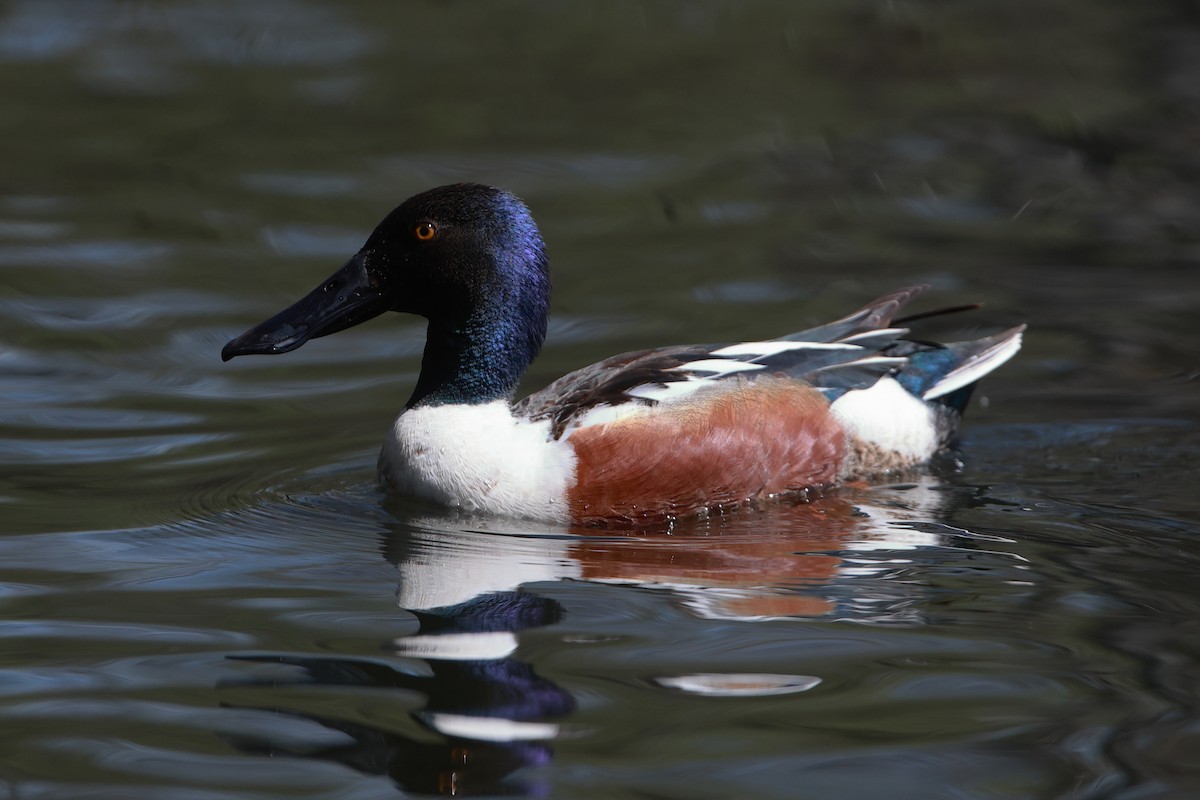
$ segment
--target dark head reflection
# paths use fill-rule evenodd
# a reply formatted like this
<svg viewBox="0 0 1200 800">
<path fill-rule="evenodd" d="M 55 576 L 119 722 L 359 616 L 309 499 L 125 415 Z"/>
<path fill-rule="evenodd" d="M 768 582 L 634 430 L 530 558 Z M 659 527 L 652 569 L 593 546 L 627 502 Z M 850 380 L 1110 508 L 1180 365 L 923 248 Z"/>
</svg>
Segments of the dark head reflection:
<svg viewBox="0 0 1200 800">
<path fill-rule="evenodd" d="M 299 711 L 278 711 L 306 719 L 347 735 L 350 741 L 341 745 L 300 750 L 240 737 L 231 741 L 243 751 L 324 759 L 338 762 L 365 773 L 385 775 L 408 792 L 460 796 L 489 795 L 545 796 L 547 789 L 529 769 L 549 764 L 554 754 L 549 743 L 559 734 L 559 720 L 574 711 L 574 700 L 568 693 L 513 656 L 518 631 L 559 621 L 563 608 L 552 599 L 521 591 L 488 593 L 448 607 L 413 609 L 421 625 L 415 635 L 396 640 L 392 646 L 401 663 L 394 667 L 381 660 L 292 656 L 250 656 L 239 660 L 289 664 L 301 670 L 291 681 L 274 678 L 262 686 L 310 685 L 371 688 L 383 691 L 407 690 L 424 696 L 424 706 L 408 713 L 408 720 L 428 732 L 423 735 L 401 720 L 384 720 L 376 724 Z"/>
</svg>

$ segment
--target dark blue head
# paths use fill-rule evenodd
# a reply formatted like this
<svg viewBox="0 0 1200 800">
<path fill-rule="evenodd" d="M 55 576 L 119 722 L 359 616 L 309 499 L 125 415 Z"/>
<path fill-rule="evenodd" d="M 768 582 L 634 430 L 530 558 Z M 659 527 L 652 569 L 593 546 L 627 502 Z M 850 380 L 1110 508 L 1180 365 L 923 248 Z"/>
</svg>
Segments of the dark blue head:
<svg viewBox="0 0 1200 800">
<path fill-rule="evenodd" d="M 530 213 L 519 199 L 502 189 L 475 184 L 455 184 L 419 193 L 396 208 L 380 223 L 361 250 L 338 271 L 296 304 L 228 343 L 221 354 L 224 360 L 243 354 L 289 352 L 308 340 L 343 330 L 389 310 L 415 313 L 430 320 L 421 376 L 408 406 L 486 402 L 511 396 L 522 373 L 539 351 L 546 332 L 550 283 L 543 241 Z"/>
</svg>

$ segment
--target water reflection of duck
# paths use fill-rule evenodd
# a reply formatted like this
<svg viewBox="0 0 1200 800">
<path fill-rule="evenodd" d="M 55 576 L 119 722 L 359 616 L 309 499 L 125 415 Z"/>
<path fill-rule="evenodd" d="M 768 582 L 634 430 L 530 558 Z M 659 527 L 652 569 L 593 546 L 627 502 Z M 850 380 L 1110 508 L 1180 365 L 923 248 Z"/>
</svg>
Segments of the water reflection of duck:
<svg viewBox="0 0 1200 800">
<path fill-rule="evenodd" d="M 556 721 L 574 711 L 575 699 L 563 688 L 537 674 L 531 665 L 513 656 L 517 632 L 558 622 L 562 607 L 554 599 L 523 591 L 484 591 L 451 606 L 410 609 L 421 623 L 417 634 L 396 640 L 392 658 L 363 658 L 285 654 L 235 657 L 238 661 L 286 665 L 300 672 L 240 684 L 276 689 L 297 686 L 348 687 L 379 692 L 379 710 L 368 715 L 355 714 L 354 704 L 329 703 L 324 714 L 311 709 L 289 711 L 275 703 L 271 712 L 302 718 L 349 737 L 332 745 L 298 747 L 247 735 L 229 737 L 242 751 L 332 760 L 369 774 L 385 774 L 402 789 L 418 793 L 463 796 L 546 796 L 537 776 L 519 776 L 522 769 L 548 764 L 554 755 L 550 743 L 561 731 Z M 424 698 L 424 706 L 405 715 L 388 715 L 385 709 L 405 693 Z"/>
<path fill-rule="evenodd" d="M 536 629 L 561 623 L 566 612 L 558 596 L 564 581 L 647 588 L 666 593 L 697 618 L 747 622 L 812 617 L 870 622 L 918 622 L 912 581 L 887 580 L 889 570 L 900 574 L 912 565 L 906 555 L 915 550 L 979 546 L 975 536 L 930 522 L 942 514 L 947 493 L 924 475 L 914 484 L 873 489 L 852 506 L 845 498 L 822 498 L 813 503 L 777 504 L 762 514 L 730 514 L 675 527 L 668 536 L 642 532 L 637 536 L 527 535 L 516 521 L 480 517 L 480 531 L 446 527 L 446 518 L 407 519 L 384 539 L 384 556 L 398 568 L 397 603 L 419 620 L 419 630 L 391 641 L 376 657 L 293 654 L 238 656 L 266 671 L 274 663 L 297 671 L 289 675 L 273 671 L 248 685 L 285 694 L 263 709 L 308 720 L 347 739 L 303 746 L 247 734 L 230 738 L 242 751 L 337 761 L 369 774 L 385 774 L 406 791 L 452 795 L 548 795 L 543 768 L 554 760 L 554 742 L 564 737 L 577 704 L 569 689 L 538 673 L 521 652 L 522 637 Z M 701 671 L 647 676 L 663 689 L 699 694 L 759 696 L 805 691 L 822 682 L 821 676 L 715 672 L 700 663 Z M 315 685 L 336 691 L 342 686 L 375 691 L 366 713 L 337 693 L 321 704 L 287 692 L 289 686 Z M 404 713 L 387 714 L 398 702 Z"/>
<path fill-rule="evenodd" d="M 595 536 L 594 528 L 563 528 L 560 535 L 530 534 L 528 526 L 516 521 L 484 517 L 461 519 L 407 517 L 402 532 L 388 539 L 386 556 L 398 569 L 397 604 L 409 610 L 467 607 L 482 597 L 503 596 L 530 586 L 565 581 L 634 586 L 668 591 L 687 610 L 701 618 L 749 621 L 786 618 L 852 619 L 861 623 L 911 619 L 914 585 L 885 579 L 890 573 L 911 570 L 910 554 L 920 550 L 977 549 L 989 538 L 933 522 L 946 512 L 947 490 L 928 475 L 914 475 L 912 483 L 852 491 L 806 503 L 777 503 L 760 513 L 734 513 L 675 525 L 667 531 L 642 528 L 637 535 Z M 516 635 L 481 630 L 453 642 L 462 652 L 502 656 L 517 649 Z M 404 645 L 414 653 L 420 653 L 420 636 Z"/>
<path fill-rule="evenodd" d="M 1023 326 L 984 339 L 942 346 L 901 339 L 908 329 L 892 325 L 898 309 L 923 287 L 894 291 L 841 320 L 773 340 L 729 345 L 676 346 L 623 354 L 573 372 L 515 405 L 510 402 L 518 381 L 540 349 L 546 331 L 550 284 L 543 241 L 527 208 L 509 192 L 473 183 L 436 188 L 409 199 L 389 214 L 349 262 L 298 303 L 226 344 L 221 357 L 291 351 L 312 338 L 334 333 L 391 310 L 420 314 L 430 321 L 421 371 L 414 393 L 383 446 L 380 477 L 393 490 L 471 511 L 562 521 L 605 523 L 654 520 L 828 485 L 925 461 L 950 438 L 975 382 L 1018 352 Z"/>
</svg>

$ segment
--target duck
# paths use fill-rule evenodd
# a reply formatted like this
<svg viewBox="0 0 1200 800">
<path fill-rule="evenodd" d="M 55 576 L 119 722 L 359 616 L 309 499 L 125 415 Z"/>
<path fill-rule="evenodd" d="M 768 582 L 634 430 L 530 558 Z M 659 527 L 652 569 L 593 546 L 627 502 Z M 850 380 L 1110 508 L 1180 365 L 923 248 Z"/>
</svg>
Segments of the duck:
<svg viewBox="0 0 1200 800">
<path fill-rule="evenodd" d="M 517 384 L 540 350 L 547 332 L 551 285 L 545 242 L 526 204 L 505 188 L 462 182 L 421 192 L 392 209 L 344 266 L 294 304 L 226 343 L 221 359 L 254 354 L 283 354 L 391 311 L 419 315 L 428 321 L 421 368 L 410 397 L 385 438 L 378 461 L 378 477 L 385 490 L 463 512 L 601 527 L 650 524 L 733 509 L 784 497 L 812 498 L 843 484 L 867 481 L 919 465 L 950 444 L 976 382 L 1019 352 L 1024 324 L 974 340 L 943 344 L 910 339 L 907 323 L 929 314 L 897 318 L 898 311 L 927 286 L 911 286 L 891 292 L 832 322 L 763 341 L 658 347 L 617 355 L 572 372 L 516 402 Z"/>
</svg>

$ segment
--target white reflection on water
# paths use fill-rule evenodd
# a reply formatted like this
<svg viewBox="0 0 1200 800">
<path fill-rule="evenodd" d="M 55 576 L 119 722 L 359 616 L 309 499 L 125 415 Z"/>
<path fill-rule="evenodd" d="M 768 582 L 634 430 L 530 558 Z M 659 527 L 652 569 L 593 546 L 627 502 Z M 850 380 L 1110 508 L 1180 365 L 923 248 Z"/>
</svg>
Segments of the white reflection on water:
<svg viewBox="0 0 1200 800">
<path fill-rule="evenodd" d="M 821 684 L 821 679 L 813 676 L 757 673 L 694 673 L 682 675 L 658 678 L 654 681 L 661 686 L 693 694 L 712 697 L 751 697 L 772 696 L 804 692 Z"/>
<path fill-rule="evenodd" d="M 488 594 L 514 591 L 527 584 L 567 580 L 629 585 L 666 590 L 699 618 L 744 621 L 819 617 L 867 622 L 918 621 L 913 583 L 891 579 L 912 565 L 912 551 L 927 549 L 979 551 L 983 542 L 997 543 L 997 539 L 935 524 L 947 496 L 933 479 L 923 475 L 916 483 L 855 493 L 852 500 L 834 496 L 809 504 L 785 505 L 680 525 L 663 535 L 595 536 L 593 531 L 573 531 L 577 535 L 529 536 L 527 522 L 487 519 L 470 519 L 475 530 L 447 529 L 445 518 L 414 519 L 396 560 L 399 576 L 398 605 L 409 610 L 448 608 Z"/>
<path fill-rule="evenodd" d="M 422 715 L 422 719 L 432 728 L 447 736 L 485 742 L 505 742 L 546 740 L 555 738 L 561 732 L 561 726 L 553 723 L 543 723 L 444 713 L 431 713 Z"/>
</svg>

